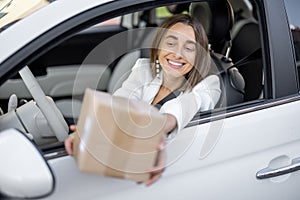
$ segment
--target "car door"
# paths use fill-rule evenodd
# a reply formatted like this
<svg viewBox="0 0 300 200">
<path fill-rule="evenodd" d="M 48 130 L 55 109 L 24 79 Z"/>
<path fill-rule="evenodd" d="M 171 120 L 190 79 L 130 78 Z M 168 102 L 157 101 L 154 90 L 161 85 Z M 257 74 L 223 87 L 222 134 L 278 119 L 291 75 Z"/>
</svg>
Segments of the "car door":
<svg viewBox="0 0 300 200">
<path fill-rule="evenodd" d="M 90 198 L 97 196 L 107 199 L 152 199 L 156 198 L 189 199 L 298 199 L 300 194 L 297 188 L 300 181 L 300 173 L 297 166 L 297 162 L 300 155 L 299 147 L 300 143 L 300 126 L 297 120 L 300 116 L 300 104 L 298 90 L 297 74 L 290 35 L 289 26 L 286 22 L 286 16 L 283 1 L 277 0 L 275 1 L 256 1 L 254 5 L 258 11 L 262 43 L 264 67 L 264 83 L 263 98 L 224 109 L 214 111 L 208 114 L 201 114 L 173 139 L 168 142 L 167 149 L 167 167 L 161 179 L 152 186 L 148 188 L 125 181 L 119 181 L 114 188 L 108 188 L 107 184 L 114 184 L 114 179 L 101 177 L 97 180 L 90 176 L 89 189 L 103 188 L 93 195 L 85 194 L 85 197 Z M 73 160 L 67 157 L 49 161 L 61 176 L 65 176 L 62 171 L 61 162 L 66 162 L 75 171 Z M 73 173 L 69 178 L 70 184 L 67 189 L 80 187 L 75 181 L 79 179 L 87 183 L 86 178 L 82 178 L 82 174 Z M 58 197 L 63 190 L 59 189 L 52 197 Z M 58 178 L 64 185 L 68 183 Z"/>
<path fill-rule="evenodd" d="M 70 156 L 66 156 L 62 145 L 44 151 L 45 156 L 54 172 L 56 180 L 56 187 L 54 193 L 44 199 L 175 199 L 295 199 L 299 199 L 300 194 L 297 188 L 300 181 L 300 174 L 294 166 L 300 154 L 299 146 L 300 138 L 300 126 L 298 122 L 300 107 L 296 67 L 290 29 L 288 24 L 283 0 L 255 0 L 253 5 L 258 12 L 262 45 L 262 58 L 264 66 L 264 81 L 263 98 L 244 102 L 233 106 L 217 109 L 207 113 L 199 113 L 183 131 L 179 132 L 176 137 L 168 139 L 167 150 L 167 165 L 162 177 L 159 181 L 149 187 L 126 180 L 81 173 L 76 166 L 76 160 Z M 136 9 L 147 9 L 163 5 L 176 3 L 180 1 L 150 1 L 140 2 L 123 0 L 125 1 L 108 3 L 104 6 L 90 9 L 79 14 L 73 19 L 73 25 L 63 23 L 52 31 L 58 34 L 62 27 L 71 29 L 92 18 L 101 16 L 101 12 L 114 15 L 127 5 L 130 9 L 129 13 Z M 7 63 L 21 64 L 14 60 Z M 276 172 L 265 174 L 269 170 Z M 84 21 L 74 23 L 79 19 Z M 52 35 L 53 39 L 58 35 Z M 43 41 L 45 45 L 49 41 Z"/>
<path fill-rule="evenodd" d="M 192 188 L 183 190 L 192 198 L 217 199 L 298 199 L 300 195 L 295 186 L 299 184 L 299 174 L 297 164 L 299 157 L 299 125 L 296 121 L 299 117 L 299 102 L 297 74 L 292 46 L 290 37 L 289 26 L 286 22 L 286 15 L 283 1 L 257 1 L 258 10 L 262 11 L 260 6 L 264 5 L 264 12 L 259 12 L 260 22 L 267 26 L 261 24 L 263 43 L 263 58 L 265 62 L 264 79 L 264 99 L 261 103 L 257 102 L 246 106 L 242 105 L 235 111 L 228 110 L 223 119 L 214 121 L 208 124 L 200 124 L 192 146 L 182 158 L 182 165 L 189 162 L 188 170 L 189 179 L 180 180 Z M 196 190 L 200 191 L 194 197 L 192 192 Z M 189 161 L 194 155 L 194 163 Z"/>
<path fill-rule="evenodd" d="M 264 100 L 260 102 L 252 102 L 246 106 L 241 104 L 235 112 L 228 109 L 223 119 L 198 125 L 198 130 L 191 148 L 181 159 L 183 164 L 189 162 L 188 169 L 189 179 L 180 180 L 192 188 L 184 190 L 191 198 L 218 199 L 298 199 L 300 195 L 295 186 L 299 184 L 299 172 L 295 172 L 299 155 L 299 125 L 296 121 L 299 117 L 299 100 L 297 74 L 290 34 L 283 1 L 262 1 L 257 3 L 257 9 L 265 12 L 259 12 L 263 41 L 263 58 L 265 62 L 264 79 Z M 191 192 L 196 190 L 200 191 L 195 196 Z M 194 155 L 194 163 L 189 161 Z M 300 7 L 295 4 L 294 8 Z"/>
</svg>

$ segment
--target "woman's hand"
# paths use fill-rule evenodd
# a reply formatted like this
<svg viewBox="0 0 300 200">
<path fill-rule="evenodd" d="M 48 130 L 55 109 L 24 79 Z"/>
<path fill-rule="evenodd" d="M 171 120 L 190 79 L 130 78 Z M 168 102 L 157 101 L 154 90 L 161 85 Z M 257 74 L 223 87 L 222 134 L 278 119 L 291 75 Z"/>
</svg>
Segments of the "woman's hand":
<svg viewBox="0 0 300 200">
<path fill-rule="evenodd" d="M 156 165 L 151 169 L 151 177 L 145 184 L 146 186 L 150 186 L 160 178 L 165 169 L 166 163 L 166 142 L 167 134 L 172 131 L 177 127 L 177 123 L 176 119 L 173 115 L 167 114 L 166 115 L 167 119 L 163 129 L 164 134 L 162 135 L 162 139 L 160 144 L 158 148 L 158 156 Z"/>
<path fill-rule="evenodd" d="M 73 155 L 73 139 L 74 139 L 72 134 L 70 134 L 66 140 L 64 142 L 65 148 L 67 152 L 69 155 Z M 70 129 L 72 132 L 76 131 L 76 127 L 75 125 L 71 125 L 70 128 Z"/>
<path fill-rule="evenodd" d="M 151 178 L 145 183 L 146 186 L 150 186 L 151 185 L 158 180 L 161 176 L 164 170 L 165 170 L 166 158 L 165 146 L 166 142 L 166 136 L 165 134 L 162 138 L 162 140 L 158 148 L 158 154 L 157 161 L 155 165 L 150 171 Z"/>
</svg>

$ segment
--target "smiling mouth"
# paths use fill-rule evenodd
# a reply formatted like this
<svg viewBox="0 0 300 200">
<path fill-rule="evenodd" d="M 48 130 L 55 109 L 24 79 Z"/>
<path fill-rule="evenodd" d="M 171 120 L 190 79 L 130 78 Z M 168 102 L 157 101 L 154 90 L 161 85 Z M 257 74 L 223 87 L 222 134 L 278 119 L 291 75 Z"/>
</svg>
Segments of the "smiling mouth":
<svg viewBox="0 0 300 200">
<path fill-rule="evenodd" d="M 171 68 L 179 69 L 183 67 L 185 63 L 181 63 L 169 60 L 167 60 L 168 63 Z"/>
</svg>

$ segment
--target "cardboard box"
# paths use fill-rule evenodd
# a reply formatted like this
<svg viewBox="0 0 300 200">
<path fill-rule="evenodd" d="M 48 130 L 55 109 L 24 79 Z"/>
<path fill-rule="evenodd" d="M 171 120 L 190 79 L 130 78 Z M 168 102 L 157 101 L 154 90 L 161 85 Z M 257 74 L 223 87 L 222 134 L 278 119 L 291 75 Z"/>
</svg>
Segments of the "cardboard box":
<svg viewBox="0 0 300 200">
<path fill-rule="evenodd" d="M 74 154 L 80 171 L 84 172 L 129 179 L 140 182 L 147 181 L 150 177 L 149 171 L 155 164 L 157 156 L 157 150 L 161 140 L 162 128 L 165 122 L 166 118 L 155 108 L 142 101 L 130 100 L 120 97 L 113 96 L 107 93 L 86 89 L 79 119 L 77 125 L 73 146 Z"/>
</svg>

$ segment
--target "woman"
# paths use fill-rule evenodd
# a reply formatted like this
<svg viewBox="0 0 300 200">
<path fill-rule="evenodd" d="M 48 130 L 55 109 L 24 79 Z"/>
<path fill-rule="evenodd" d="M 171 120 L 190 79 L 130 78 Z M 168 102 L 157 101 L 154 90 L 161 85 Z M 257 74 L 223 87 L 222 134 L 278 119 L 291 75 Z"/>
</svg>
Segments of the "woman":
<svg viewBox="0 0 300 200">
<path fill-rule="evenodd" d="M 162 23 L 154 38 L 152 48 L 150 52 L 150 59 L 138 59 L 128 79 L 123 83 L 121 88 L 116 91 L 113 95 L 134 99 L 142 100 L 147 102 L 152 105 L 160 107 L 160 112 L 165 114 L 167 119 L 165 126 L 163 127 L 164 137 L 159 149 L 162 150 L 165 142 L 165 138 L 175 134 L 179 130 L 186 126 L 199 109 L 202 111 L 213 109 L 219 99 L 221 93 L 219 79 L 216 75 L 210 75 L 210 59 L 208 47 L 208 40 L 204 30 L 199 21 L 186 14 L 179 14 L 171 17 Z M 161 153 L 158 164 L 152 171 L 152 178 L 145 185 L 149 185 L 156 181 L 161 175 L 164 168 L 163 164 L 165 160 Z M 66 149 L 69 154 L 72 154 L 72 139 L 69 137 L 65 142 Z"/>
</svg>

